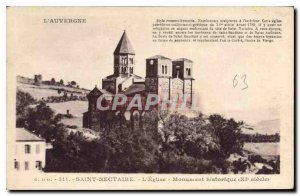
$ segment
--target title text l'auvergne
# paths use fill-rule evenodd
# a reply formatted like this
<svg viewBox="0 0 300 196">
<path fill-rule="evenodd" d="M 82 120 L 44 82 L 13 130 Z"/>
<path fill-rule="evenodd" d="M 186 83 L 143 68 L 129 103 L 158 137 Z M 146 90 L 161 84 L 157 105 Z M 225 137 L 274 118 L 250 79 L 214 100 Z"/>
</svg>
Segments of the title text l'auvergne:
<svg viewBox="0 0 300 196">
<path fill-rule="evenodd" d="M 43 23 L 55 24 L 66 23 L 87 23 L 87 19 L 83 18 L 44 18 L 43 21 Z"/>
</svg>

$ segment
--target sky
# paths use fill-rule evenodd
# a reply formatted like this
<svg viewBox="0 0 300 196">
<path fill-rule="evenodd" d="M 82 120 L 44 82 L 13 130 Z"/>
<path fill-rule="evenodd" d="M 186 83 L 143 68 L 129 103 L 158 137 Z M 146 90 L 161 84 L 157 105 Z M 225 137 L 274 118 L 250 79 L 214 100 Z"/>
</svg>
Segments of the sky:
<svg viewBox="0 0 300 196">
<path fill-rule="evenodd" d="M 244 18 L 270 18 L 269 13 L 258 9 L 236 10 L 232 7 L 226 11 L 218 9 L 176 8 L 109 8 L 88 7 L 84 8 L 50 8 L 8 8 L 7 51 L 7 66 L 17 75 L 31 77 L 35 74 L 42 74 L 44 80 L 49 80 L 53 77 L 58 80 L 62 78 L 65 81 L 75 80 L 83 88 L 91 89 L 96 85 L 101 87 L 101 79 L 113 73 L 113 52 L 125 29 L 136 54 L 135 73 L 141 76 L 145 76 L 145 58 L 159 54 L 174 59 L 185 57 L 194 61 L 193 69 L 194 87 L 200 98 L 201 108 L 205 113 L 214 113 L 233 114 L 238 118 L 246 118 L 254 122 L 261 120 L 274 119 L 280 118 L 280 113 L 284 100 L 290 98 L 290 87 L 293 81 L 293 72 L 291 66 L 293 62 L 292 50 L 293 44 L 291 40 L 292 32 L 288 30 L 283 32 L 283 38 L 272 43 L 237 44 L 229 43 L 158 43 L 152 42 L 152 25 L 156 19 L 208 19 L 235 19 L 241 16 L 241 11 Z M 83 24 L 55 24 L 43 23 L 43 19 L 50 19 L 54 18 L 84 18 L 88 22 Z M 277 11 L 277 17 L 283 19 L 283 25 L 291 25 L 286 20 L 292 18 L 287 13 Z M 242 91 L 241 78 L 245 74 L 248 88 Z M 233 80 L 235 75 L 239 82 L 237 86 L 233 88 Z"/>
</svg>

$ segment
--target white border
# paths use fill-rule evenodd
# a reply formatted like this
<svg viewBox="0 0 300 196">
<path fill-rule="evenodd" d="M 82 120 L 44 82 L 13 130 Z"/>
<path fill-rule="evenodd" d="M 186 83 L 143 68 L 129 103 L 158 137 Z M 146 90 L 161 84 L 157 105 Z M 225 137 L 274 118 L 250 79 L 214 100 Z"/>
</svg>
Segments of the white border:
<svg viewBox="0 0 300 196">
<path fill-rule="evenodd" d="M 204 2 L 198 2 L 194 0 L 171 0 L 173 1 L 157 0 L 146 1 L 130 0 L 125 1 L 119 0 L 104 0 L 102 1 L 92 0 L 31 0 L 2 0 L 0 3 L 0 41 L 1 45 L 0 47 L 1 51 L 0 56 L 0 87 L 1 91 L 0 102 L 0 134 L 1 142 L 0 150 L 1 154 L 0 163 L 0 174 L 1 178 L 0 191 L 0 195 L 7 195 L 11 193 L 6 190 L 6 167 L 6 95 L 6 6 L 295 6 L 296 10 L 298 8 L 296 17 L 299 13 L 300 1 L 298 0 L 250 0 L 246 1 L 240 0 L 208 0 Z M 253 193 L 257 195 L 264 195 L 267 193 Z M 60 195 L 64 193 L 52 193 L 51 194 Z M 299 19 L 297 19 L 297 26 L 299 26 Z M 297 85 L 297 90 L 299 93 L 299 85 Z M 164 193 L 156 193 L 153 194 L 159 195 Z M 299 56 L 299 48 L 296 55 Z M 297 75 L 299 76 L 299 69 L 298 67 Z M 297 149 L 297 157 L 300 155 Z M 297 115 L 297 120 L 299 120 L 299 115 Z M 298 162 L 298 168 L 300 166 L 299 161 Z M 109 193 L 100 193 L 104 195 Z M 300 141 L 298 137 L 296 141 Z M 300 182 L 298 178 L 296 182 Z M 81 192 L 82 195 L 87 194 Z M 120 193 L 112 193 L 116 195 Z M 30 193 L 22 193 L 25 194 L 32 194 Z M 217 194 L 216 192 L 211 195 Z M 299 137 L 299 133 L 296 135 Z M 296 170 L 299 171 L 299 168 Z M 296 186 L 298 187 L 299 183 Z"/>
</svg>

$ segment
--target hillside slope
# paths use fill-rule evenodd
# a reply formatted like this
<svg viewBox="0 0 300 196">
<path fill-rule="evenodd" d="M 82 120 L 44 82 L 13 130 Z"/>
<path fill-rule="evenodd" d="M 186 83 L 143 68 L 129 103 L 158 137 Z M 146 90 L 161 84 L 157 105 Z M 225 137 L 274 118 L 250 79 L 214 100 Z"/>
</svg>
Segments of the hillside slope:
<svg viewBox="0 0 300 196">
<path fill-rule="evenodd" d="M 48 105 L 54 110 L 56 114 L 60 113 L 62 114 L 66 114 L 68 109 L 69 111 L 69 113 L 73 115 L 73 118 L 65 118 L 61 121 L 65 124 L 68 125 L 75 125 L 78 127 L 82 127 L 82 123 L 83 113 L 87 111 L 88 107 L 88 102 L 86 101 L 67 101 L 69 102 L 54 103 L 50 103 L 46 104 Z"/>
<path fill-rule="evenodd" d="M 40 100 L 43 98 L 46 99 L 47 97 L 54 96 L 61 96 L 65 93 L 64 92 L 70 95 L 71 93 L 74 95 L 80 96 L 84 96 L 85 97 L 89 91 L 89 90 L 73 88 L 68 87 L 64 86 L 60 86 L 42 85 L 38 86 L 34 85 L 19 83 L 17 85 L 17 89 L 31 94 L 35 99 Z M 60 94 L 59 92 L 60 90 Z"/>
<path fill-rule="evenodd" d="M 17 83 L 17 89 L 28 93 L 35 99 L 38 101 L 44 99 L 42 100 L 46 100 L 50 97 L 63 97 L 64 93 L 68 96 L 72 95 L 77 96 L 82 98 L 86 98 L 86 94 L 90 91 L 85 89 L 73 88 L 64 86 L 42 85 L 36 86 L 38 85 L 27 84 L 21 83 Z M 75 125 L 80 128 L 82 124 L 83 113 L 87 111 L 88 107 L 88 102 L 85 100 L 77 100 L 73 101 L 57 102 L 51 103 L 47 103 L 50 107 L 56 114 L 60 113 L 62 114 L 66 114 L 68 109 L 70 114 L 72 114 L 73 118 L 62 118 L 62 122 L 67 125 Z"/>
</svg>

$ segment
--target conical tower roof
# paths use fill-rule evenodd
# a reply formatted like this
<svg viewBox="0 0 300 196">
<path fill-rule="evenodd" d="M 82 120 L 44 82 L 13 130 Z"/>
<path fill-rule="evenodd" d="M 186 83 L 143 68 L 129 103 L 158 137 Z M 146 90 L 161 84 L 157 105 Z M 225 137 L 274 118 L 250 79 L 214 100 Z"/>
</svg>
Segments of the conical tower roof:
<svg viewBox="0 0 300 196">
<path fill-rule="evenodd" d="M 114 55 L 119 54 L 135 54 L 135 52 L 126 33 L 126 32 L 125 30 L 114 52 Z"/>
<path fill-rule="evenodd" d="M 97 86 L 95 86 L 95 88 L 91 91 L 90 92 L 88 95 L 89 96 L 97 96 L 95 97 L 102 95 L 101 91 L 97 88 Z"/>
</svg>

